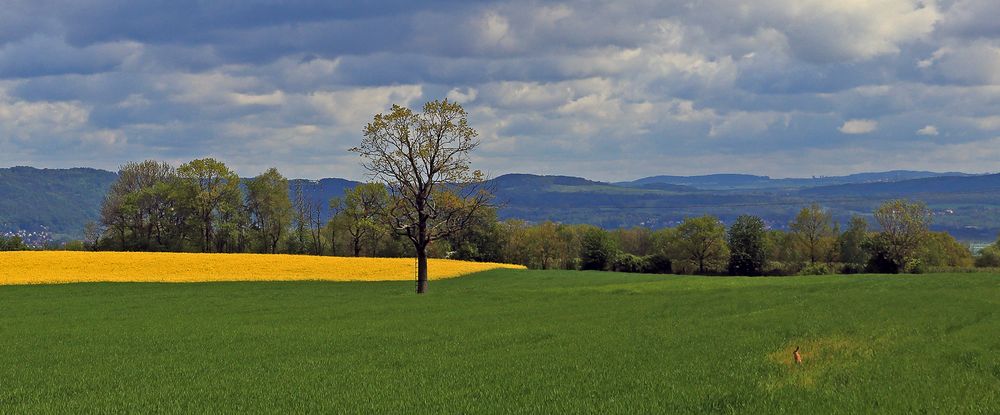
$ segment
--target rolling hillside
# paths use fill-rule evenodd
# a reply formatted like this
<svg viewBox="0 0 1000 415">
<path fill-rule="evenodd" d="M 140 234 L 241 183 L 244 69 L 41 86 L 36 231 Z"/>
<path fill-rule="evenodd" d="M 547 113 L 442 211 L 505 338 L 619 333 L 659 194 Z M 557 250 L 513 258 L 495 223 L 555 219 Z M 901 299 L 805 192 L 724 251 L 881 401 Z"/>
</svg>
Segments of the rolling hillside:
<svg viewBox="0 0 1000 415">
<path fill-rule="evenodd" d="M 55 239 L 80 238 L 86 222 L 99 220 L 101 204 L 105 194 L 117 177 L 116 173 L 102 170 L 86 168 L 62 169 L 38 169 L 29 167 L 0 168 L 0 233 L 21 230 L 32 232 L 49 231 Z M 293 196 L 297 186 L 301 186 L 304 197 L 311 202 L 321 204 L 328 215 L 328 203 L 331 198 L 342 196 L 346 189 L 352 188 L 359 183 L 343 179 L 332 178 L 319 180 L 290 179 L 290 192 Z"/>
<path fill-rule="evenodd" d="M 938 177 L 964 177 L 972 175 L 956 172 L 940 173 L 921 171 L 894 170 L 885 172 L 863 173 L 841 176 L 802 178 L 791 178 L 773 179 L 767 176 L 761 176 L 741 174 L 718 174 L 695 176 L 656 176 L 648 177 L 629 182 L 617 183 L 622 186 L 637 187 L 648 186 L 654 184 L 663 184 L 691 186 L 707 190 L 799 188 L 805 188 L 846 184 L 877 183 L 888 183 L 918 179 Z"/>
<path fill-rule="evenodd" d="M 802 206 L 816 202 L 830 209 L 837 221 L 844 222 L 853 214 L 868 215 L 883 200 L 902 197 L 926 201 L 935 212 L 934 229 L 948 231 L 962 240 L 992 241 L 1000 230 L 1000 175 L 977 175 L 897 171 L 812 179 L 775 179 L 752 175 L 660 176 L 624 183 L 606 183 L 577 177 L 510 174 L 494 178 L 487 186 L 496 194 L 501 218 L 517 218 L 535 222 L 549 220 L 570 223 L 589 223 L 609 228 L 637 226 L 660 227 L 672 226 L 687 217 L 712 213 L 727 222 L 742 214 L 760 215 L 772 228 L 783 229 Z M 78 237 L 87 221 L 96 220 L 104 193 L 115 178 L 115 173 L 92 169 L 53 170 L 18 167 L 0 170 L 0 231 L 45 229 L 64 238 Z M 324 207 L 324 214 L 329 215 L 328 202 L 359 183 L 348 180 L 332 178 L 319 180 L 290 180 L 292 197 L 300 185 L 305 198 Z"/>
<path fill-rule="evenodd" d="M 101 170 L 85 168 L 63 169 L 37 169 L 29 167 L 0 168 L 0 232 L 17 230 L 36 231 L 48 230 L 57 236 L 81 234 L 85 223 L 96 219 L 99 215 L 101 203 L 107 190 L 117 177 L 115 173 Z"/>
<path fill-rule="evenodd" d="M 829 209 L 837 221 L 844 223 L 853 215 L 869 216 L 882 201 L 894 198 L 907 198 L 925 201 L 935 212 L 933 229 L 951 233 L 959 239 L 975 241 L 993 241 L 1000 230 L 1000 175 L 982 175 L 940 176 L 888 182 L 893 172 L 848 176 L 860 181 L 856 183 L 813 187 L 744 188 L 723 190 L 694 188 L 693 184 L 700 183 L 709 187 L 722 184 L 733 185 L 758 180 L 763 176 L 746 176 L 734 178 L 729 175 L 702 176 L 677 182 L 689 184 L 661 191 L 650 187 L 654 182 L 610 185 L 593 182 L 581 182 L 575 187 L 559 186 L 546 176 L 519 177 L 517 186 L 497 186 L 495 190 L 500 200 L 506 202 L 501 217 L 515 217 L 531 221 L 552 220 L 571 223 L 590 223 L 609 228 L 636 226 L 662 227 L 675 225 L 687 217 L 706 214 L 716 215 L 728 223 L 741 214 L 760 215 L 771 228 L 784 229 L 801 208 L 812 203 L 818 203 Z M 848 178 L 830 178 L 830 180 L 848 180 Z M 812 179 L 780 179 L 808 181 Z"/>
</svg>

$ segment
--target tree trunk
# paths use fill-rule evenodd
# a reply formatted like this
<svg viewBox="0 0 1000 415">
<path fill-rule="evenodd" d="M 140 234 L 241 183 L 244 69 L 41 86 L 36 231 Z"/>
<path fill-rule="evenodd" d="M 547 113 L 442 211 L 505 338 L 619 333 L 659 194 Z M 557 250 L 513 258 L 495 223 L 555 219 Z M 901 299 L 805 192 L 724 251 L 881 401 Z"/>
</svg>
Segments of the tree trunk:
<svg viewBox="0 0 1000 415">
<path fill-rule="evenodd" d="M 417 259 L 418 265 L 416 293 L 421 295 L 427 291 L 428 281 L 428 271 L 427 260 L 426 247 L 417 247 Z"/>
<path fill-rule="evenodd" d="M 212 231 L 211 216 L 210 212 L 204 215 L 202 219 L 204 223 L 204 231 L 203 240 L 204 238 L 203 247 L 203 252 L 210 252 L 211 247 Z"/>
</svg>

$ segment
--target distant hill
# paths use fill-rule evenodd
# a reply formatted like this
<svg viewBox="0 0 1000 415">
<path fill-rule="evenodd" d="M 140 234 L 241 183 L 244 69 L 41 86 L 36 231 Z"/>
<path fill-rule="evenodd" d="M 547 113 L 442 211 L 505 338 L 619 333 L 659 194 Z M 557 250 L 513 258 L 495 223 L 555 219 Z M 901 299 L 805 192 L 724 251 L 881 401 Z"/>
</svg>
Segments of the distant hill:
<svg viewBox="0 0 1000 415">
<path fill-rule="evenodd" d="M 21 230 L 32 231 L 48 231 L 57 239 L 80 238 L 86 222 L 99 220 L 100 209 L 105 194 L 117 177 L 115 172 L 86 168 L 60 169 L 38 169 L 29 167 L 0 168 L 0 232 Z M 321 204 L 325 216 L 329 216 L 328 202 L 331 198 L 342 196 L 346 190 L 354 187 L 358 182 L 335 178 L 318 180 L 290 179 L 290 193 L 294 191 L 296 185 L 302 185 L 303 194 L 309 201 Z"/>
<path fill-rule="evenodd" d="M 950 193 L 983 192 L 1000 196 L 1000 173 L 991 175 L 923 178 L 896 182 L 862 183 L 856 183 L 816 187 L 802 190 L 801 193 L 807 195 L 842 196 L 848 195 L 863 196 L 877 195 L 894 197 L 933 193 L 946 194 Z"/>
<path fill-rule="evenodd" d="M 329 203 L 332 198 L 338 198 L 343 196 L 347 190 L 353 189 L 359 182 L 336 178 L 328 178 L 319 180 L 295 179 L 289 180 L 289 189 L 290 197 L 294 197 L 297 186 L 301 186 L 304 198 L 311 203 L 316 204 L 322 207 L 322 211 L 325 219 L 329 219 L 332 215 L 329 209 Z"/>
<path fill-rule="evenodd" d="M 739 175 L 713 175 L 684 178 L 664 176 L 683 184 L 659 183 L 654 179 L 618 184 L 601 183 L 574 177 L 522 175 L 497 178 L 496 192 L 503 205 L 499 215 L 503 218 L 517 218 L 533 221 L 551 220 L 569 223 L 589 223 L 609 228 L 636 226 L 662 227 L 675 225 L 687 217 L 712 214 L 729 223 L 742 214 L 760 215 L 771 228 L 784 229 L 802 207 L 816 202 L 829 209 L 837 222 L 846 223 L 852 215 L 871 216 L 871 212 L 883 201 L 901 197 L 925 201 L 935 212 L 934 229 L 949 232 L 963 240 L 994 240 L 1000 230 L 1000 175 L 976 175 L 902 171 L 812 179 L 770 179 L 763 176 Z M 819 184 L 856 179 L 856 183 L 807 187 L 807 183 Z M 730 186 L 726 189 L 706 189 L 697 187 Z M 917 179 L 894 180 L 909 177 Z"/>
<path fill-rule="evenodd" d="M 0 168 L 0 231 L 24 230 L 31 231 L 47 230 L 57 236 L 64 235 L 77 235 L 81 233 L 85 223 L 98 217 L 104 196 L 110 186 L 117 178 L 116 174 L 108 171 L 86 168 L 60 169 L 38 169 L 30 167 L 14 167 L 12 168 Z"/>
<path fill-rule="evenodd" d="M 713 174 L 711 175 L 689 176 L 678 176 L 664 175 L 648 177 L 635 180 L 636 181 L 617 183 L 620 185 L 632 187 L 640 187 L 658 184 L 664 184 L 688 186 L 704 189 L 725 189 L 742 188 L 763 187 L 772 182 L 771 178 L 767 176 L 761 176 L 741 174 Z"/>
<path fill-rule="evenodd" d="M 658 227 L 673 226 L 688 217 L 712 213 L 729 223 L 741 214 L 760 215 L 771 228 L 784 229 L 800 208 L 816 202 L 829 209 L 837 221 L 844 223 L 854 214 L 870 216 L 873 209 L 884 200 L 901 197 L 923 200 L 935 211 L 935 229 L 947 231 L 964 240 L 992 241 L 1000 229 L 1000 175 L 975 175 L 906 171 L 895 171 L 813 179 L 775 179 L 754 175 L 657 176 L 626 183 L 607 183 L 579 177 L 524 174 L 507 174 L 491 180 L 487 185 L 496 195 L 501 218 L 518 218 L 534 222 L 548 220 L 567 223 L 588 223 L 609 228 L 639 226 Z M 116 178 L 116 173 L 92 169 L 40 169 L 17 167 L 0 170 L 0 231 L 23 229 L 31 230 L 46 229 L 62 238 L 79 237 L 86 222 L 98 219 L 100 204 L 107 189 Z M 318 180 L 290 180 L 291 196 L 300 185 L 306 198 L 323 207 L 324 216 L 329 217 L 328 201 L 359 184 L 354 181 L 333 178 Z"/>
<path fill-rule="evenodd" d="M 688 186 L 654 182 L 635 186 L 625 186 L 603 182 L 594 181 L 579 177 L 551 175 L 517 174 L 506 174 L 490 180 L 490 186 L 499 189 L 503 189 L 511 191 L 516 190 L 566 192 L 591 191 L 598 191 L 622 194 L 643 194 L 643 189 L 650 190 L 677 192 L 691 192 L 699 190 L 690 186 Z"/>
<path fill-rule="evenodd" d="M 665 184 L 689 186 L 705 190 L 765 189 L 774 188 L 801 188 L 844 184 L 886 182 L 892 182 L 935 177 L 963 177 L 972 175 L 964 173 L 952 172 L 942 173 L 922 171 L 894 170 L 894 171 L 852 174 L 851 175 L 807 178 L 793 178 L 773 179 L 767 176 L 760 176 L 741 174 L 718 174 L 695 176 L 655 176 L 643 178 L 634 181 L 617 183 L 622 186 L 637 187 L 648 186 L 652 184 Z"/>
</svg>

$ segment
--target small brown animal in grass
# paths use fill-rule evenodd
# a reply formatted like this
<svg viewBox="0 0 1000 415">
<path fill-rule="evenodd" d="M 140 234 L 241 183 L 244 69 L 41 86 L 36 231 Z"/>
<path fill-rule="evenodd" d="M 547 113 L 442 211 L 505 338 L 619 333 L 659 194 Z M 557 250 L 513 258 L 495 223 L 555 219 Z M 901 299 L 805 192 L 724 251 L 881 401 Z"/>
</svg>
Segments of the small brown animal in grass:
<svg viewBox="0 0 1000 415">
<path fill-rule="evenodd" d="M 793 357 L 796 364 L 802 364 L 802 358 L 799 352 L 799 347 L 797 346 L 795 350 L 793 352 Z"/>
</svg>

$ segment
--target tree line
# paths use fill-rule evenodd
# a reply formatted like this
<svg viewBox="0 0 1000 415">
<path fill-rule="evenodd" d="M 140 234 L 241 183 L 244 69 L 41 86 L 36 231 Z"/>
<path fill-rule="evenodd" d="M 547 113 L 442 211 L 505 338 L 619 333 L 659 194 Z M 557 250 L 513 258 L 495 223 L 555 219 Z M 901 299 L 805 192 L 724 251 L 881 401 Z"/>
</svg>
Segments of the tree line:
<svg viewBox="0 0 1000 415">
<path fill-rule="evenodd" d="M 760 217 L 748 215 L 739 216 L 728 228 L 717 218 L 710 215 L 688 218 L 676 227 L 654 230 L 642 227 L 608 230 L 588 225 L 569 225 L 550 222 L 531 224 L 518 220 L 498 222 L 483 221 L 455 239 L 452 254 L 455 258 L 519 263 L 535 269 L 569 269 L 656 273 L 723 275 L 814 275 L 840 273 L 919 273 L 937 268 L 1000 267 L 1000 242 L 987 248 L 977 256 L 947 233 L 929 231 L 932 214 L 923 203 L 892 199 L 882 205 L 872 213 L 879 230 L 872 230 L 866 217 L 854 216 L 844 228 L 834 222 L 830 213 L 816 204 L 803 208 L 789 225 L 789 231 L 770 229 Z"/>
<path fill-rule="evenodd" d="M 383 186 L 371 184 L 360 185 L 325 205 L 316 203 L 305 196 L 300 185 L 290 189 L 289 180 L 273 167 L 254 177 L 243 180 L 223 163 L 212 158 L 196 159 L 177 167 L 157 161 L 130 162 L 120 167 L 117 181 L 112 184 L 102 204 L 100 222 L 88 224 L 84 232 L 84 244 L 88 249 L 104 250 L 245 253 L 275 253 L 333 255 L 374 255 L 401 256 L 406 250 L 385 236 L 385 230 L 374 222 L 374 212 L 383 210 L 389 196 Z"/>
<path fill-rule="evenodd" d="M 18 235 L 7 237 L 0 235 L 0 251 L 17 251 L 28 250 L 29 248 Z"/>
<path fill-rule="evenodd" d="M 468 125 L 467 114 L 461 105 L 447 100 L 427 102 L 419 112 L 394 104 L 389 114 L 376 114 L 364 128 L 362 143 L 351 150 L 363 158 L 362 165 L 378 183 L 358 185 L 341 199 L 330 200 L 328 207 L 308 201 L 298 188 L 290 199 L 287 179 L 272 168 L 244 182 L 222 162 L 209 158 L 195 160 L 177 167 L 151 160 L 123 165 L 103 204 L 100 223 L 87 226 L 87 245 L 97 249 L 218 252 L 302 253 L 339 255 L 346 251 L 354 255 L 399 256 L 407 252 L 417 258 L 417 293 L 427 291 L 427 258 L 462 230 L 481 213 L 489 209 L 492 196 L 481 187 L 485 180 L 480 171 L 471 169 L 469 153 L 478 146 L 477 132 Z M 323 210 L 333 212 L 332 218 L 326 221 Z"/>
<path fill-rule="evenodd" d="M 655 230 L 642 227 L 608 230 L 592 226 L 545 222 L 534 224 L 515 219 L 499 221 L 495 209 L 484 205 L 460 228 L 428 244 L 427 256 L 521 264 L 533 269 L 569 269 L 656 273 L 766 275 L 921 272 L 931 267 L 1000 266 L 1000 247 L 992 245 L 975 258 L 967 248 L 946 233 L 929 231 L 932 214 L 922 203 L 896 200 L 885 203 L 872 213 L 879 230 L 871 230 L 866 218 L 855 215 L 842 230 L 829 213 L 817 204 L 802 209 L 785 231 L 770 229 L 759 216 L 741 215 L 727 228 L 718 218 L 708 215 L 686 219 L 676 227 Z M 118 181 L 111 186 L 102 207 L 100 224 L 88 224 L 86 247 L 101 250 L 276 253 L 354 256 L 402 257 L 413 255 L 412 242 L 392 228 L 391 210 L 394 200 L 385 184 L 362 183 L 322 206 L 310 200 L 274 167 L 250 179 L 241 179 L 221 161 L 208 158 L 192 161 L 175 168 L 161 161 L 131 162 L 120 167 Z"/>
<path fill-rule="evenodd" d="M 657 230 L 642 228 L 606 230 L 594 226 L 498 220 L 482 173 L 470 167 L 470 154 L 478 145 L 477 132 L 468 125 L 467 115 L 461 105 L 447 100 L 427 102 L 419 112 L 395 104 L 387 114 L 376 114 L 364 128 L 361 145 L 350 150 L 362 157 L 362 165 L 377 183 L 361 184 L 328 203 L 316 203 L 305 197 L 301 188 L 289 189 L 289 181 L 274 167 L 243 181 L 222 162 L 209 158 L 194 160 L 177 167 L 153 160 L 123 164 L 102 205 L 100 223 L 87 224 L 85 246 L 91 249 L 151 251 L 242 252 L 370 256 L 417 256 L 418 265 L 418 293 L 426 291 L 428 256 L 522 264 L 528 267 L 639 272 L 751 275 L 824 274 L 839 272 L 919 272 L 935 266 L 965 267 L 1000 263 L 1000 248 L 994 245 L 977 258 L 948 234 L 929 231 L 931 213 L 924 204 L 900 200 L 888 201 L 873 212 L 879 231 L 870 230 L 867 219 L 854 216 L 843 231 L 818 204 L 804 208 L 790 224 L 788 233 L 768 228 L 760 217 L 742 215 L 728 228 L 715 216 L 690 217 L 676 227 Z"/>
<path fill-rule="evenodd" d="M 191 161 L 175 168 L 167 163 L 153 160 L 127 163 L 119 168 L 117 181 L 112 184 L 102 204 L 100 221 L 86 225 L 82 248 L 95 250 L 294 254 L 391 257 L 412 257 L 413 251 L 407 238 L 395 232 L 390 224 L 393 200 L 386 186 L 375 183 L 364 183 L 346 191 L 344 196 L 321 204 L 308 199 L 300 186 L 290 186 L 290 181 L 276 169 L 271 168 L 252 178 L 241 179 L 223 163 L 214 159 L 206 158 Z M 448 241 L 439 241 L 428 251 L 431 257 L 448 257 Z"/>
</svg>

